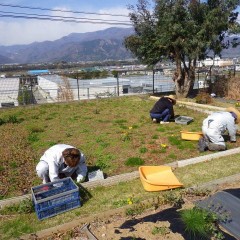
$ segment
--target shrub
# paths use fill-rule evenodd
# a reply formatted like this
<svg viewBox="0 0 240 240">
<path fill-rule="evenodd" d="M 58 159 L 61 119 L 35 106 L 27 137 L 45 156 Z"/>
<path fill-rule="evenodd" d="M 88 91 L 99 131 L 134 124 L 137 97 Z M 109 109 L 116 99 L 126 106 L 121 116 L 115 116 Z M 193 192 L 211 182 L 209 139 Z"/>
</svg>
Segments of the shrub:
<svg viewBox="0 0 240 240">
<path fill-rule="evenodd" d="M 212 98 L 211 97 L 208 93 L 204 92 L 200 92 L 196 97 L 196 103 L 205 104 L 210 104 L 212 102 Z"/>
</svg>

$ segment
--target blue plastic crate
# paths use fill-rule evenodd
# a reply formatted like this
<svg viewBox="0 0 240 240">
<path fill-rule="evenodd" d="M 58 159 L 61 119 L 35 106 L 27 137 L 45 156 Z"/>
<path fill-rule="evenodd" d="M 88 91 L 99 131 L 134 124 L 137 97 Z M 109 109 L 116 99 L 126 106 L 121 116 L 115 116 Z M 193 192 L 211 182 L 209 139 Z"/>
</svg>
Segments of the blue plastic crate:
<svg viewBox="0 0 240 240">
<path fill-rule="evenodd" d="M 31 188 L 32 194 L 32 198 L 37 215 L 40 220 L 57 215 L 57 214 L 79 207 L 80 205 L 80 200 L 79 189 L 77 185 L 73 181 L 70 177 L 56 181 L 44 184 Z"/>
</svg>

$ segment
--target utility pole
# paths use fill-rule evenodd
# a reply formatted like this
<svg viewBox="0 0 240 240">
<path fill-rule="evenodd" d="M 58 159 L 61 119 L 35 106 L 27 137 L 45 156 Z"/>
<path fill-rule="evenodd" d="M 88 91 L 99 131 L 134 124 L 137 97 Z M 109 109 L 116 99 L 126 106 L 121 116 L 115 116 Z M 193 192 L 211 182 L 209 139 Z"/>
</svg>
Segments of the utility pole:
<svg viewBox="0 0 240 240">
<path fill-rule="evenodd" d="M 80 100 L 79 89 L 79 84 L 78 71 L 77 73 L 77 81 L 78 95 L 78 100 Z"/>
<path fill-rule="evenodd" d="M 117 71 L 116 75 L 117 81 L 117 96 L 119 96 L 119 73 Z"/>
<path fill-rule="evenodd" d="M 154 87 L 155 89 L 154 82 L 155 82 L 154 79 L 154 66 L 152 70 L 153 76 L 153 95 L 155 92 Z"/>
</svg>

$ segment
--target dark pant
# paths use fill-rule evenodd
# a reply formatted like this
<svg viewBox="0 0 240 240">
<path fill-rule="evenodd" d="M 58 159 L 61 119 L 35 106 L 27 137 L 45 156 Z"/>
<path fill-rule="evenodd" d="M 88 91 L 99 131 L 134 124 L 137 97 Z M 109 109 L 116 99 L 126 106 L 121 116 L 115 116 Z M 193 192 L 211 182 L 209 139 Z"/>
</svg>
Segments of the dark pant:
<svg viewBox="0 0 240 240">
<path fill-rule="evenodd" d="M 60 179 L 66 178 L 67 176 L 63 173 L 59 173 L 58 176 Z M 75 170 L 71 176 L 72 179 L 75 180 L 76 180 L 77 176 L 76 172 Z"/>
<path fill-rule="evenodd" d="M 160 121 L 161 120 L 165 122 L 169 121 L 170 117 L 171 117 L 169 109 L 165 109 L 162 113 L 150 113 L 150 117 L 153 119 L 154 118 L 158 120 L 156 121 Z"/>
</svg>

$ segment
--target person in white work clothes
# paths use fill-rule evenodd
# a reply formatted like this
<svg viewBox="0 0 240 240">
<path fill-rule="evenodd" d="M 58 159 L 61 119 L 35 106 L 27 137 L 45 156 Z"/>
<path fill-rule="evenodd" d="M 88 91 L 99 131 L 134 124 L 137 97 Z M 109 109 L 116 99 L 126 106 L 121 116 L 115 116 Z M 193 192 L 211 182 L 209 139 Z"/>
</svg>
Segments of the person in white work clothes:
<svg viewBox="0 0 240 240">
<path fill-rule="evenodd" d="M 43 180 L 43 184 L 49 182 L 53 182 L 62 178 L 67 177 L 71 177 L 76 176 L 76 181 L 79 183 L 84 182 L 87 174 L 87 167 L 85 161 L 86 160 L 84 154 L 80 152 L 80 150 L 70 145 L 62 144 L 56 144 L 45 151 L 36 167 L 36 171 L 38 176 Z"/>
<path fill-rule="evenodd" d="M 237 130 L 236 124 L 238 124 L 240 120 L 240 112 L 236 109 L 232 107 L 228 107 L 225 111 L 217 112 L 215 112 L 211 114 L 205 119 L 203 121 L 202 130 L 204 137 L 199 139 L 198 148 L 200 152 L 207 151 L 205 150 L 216 151 L 222 151 L 226 150 L 226 144 L 223 135 L 227 132 L 229 136 L 230 142 L 236 142 L 236 138 Z"/>
</svg>

